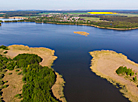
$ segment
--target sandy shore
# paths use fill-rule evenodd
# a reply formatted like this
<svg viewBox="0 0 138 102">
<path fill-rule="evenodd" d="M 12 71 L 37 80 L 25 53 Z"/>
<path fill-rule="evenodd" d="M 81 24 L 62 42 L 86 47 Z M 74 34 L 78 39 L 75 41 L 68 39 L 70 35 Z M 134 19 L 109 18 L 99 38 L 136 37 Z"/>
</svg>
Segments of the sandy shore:
<svg viewBox="0 0 138 102">
<path fill-rule="evenodd" d="M 50 49 L 41 47 L 37 48 L 31 48 L 31 47 L 29 48 L 28 46 L 20 45 L 12 45 L 7 47 L 9 48 L 7 55 L 6 53 L 7 58 L 8 57 L 13 58 L 19 54 L 25 53 L 36 54 L 42 58 L 43 59 L 41 63 L 40 64 L 40 65 L 45 66 L 47 66 L 51 68 L 51 66 L 55 59 L 56 61 L 57 57 L 55 56 L 54 55 L 55 51 Z M 52 91 L 55 97 L 63 102 L 66 102 L 66 100 L 63 93 L 63 89 L 64 83 L 65 83 L 63 78 L 57 73 L 55 73 L 56 75 L 56 81 L 52 88 Z M 10 102 L 12 101 L 7 98 L 8 94 L 9 96 L 12 100 L 14 98 L 9 95 L 14 94 L 12 93 L 16 94 L 11 96 L 15 96 L 17 94 L 22 92 L 17 87 L 17 91 L 15 93 L 11 90 L 10 94 L 9 91 L 9 90 L 10 89 L 6 88 L 2 90 L 3 92 L 3 98 L 5 101 L 6 102 Z M 9 79 L 8 75 L 9 77 L 8 73 L 6 76 L 5 74 L 4 81 L 5 81 L 10 80 L 9 86 L 9 87 L 14 85 L 11 84 L 15 81 L 13 80 L 11 80 Z M 22 85 L 20 81 L 22 81 L 22 76 L 20 75 L 19 80 L 20 84 L 20 88 L 22 88 L 23 84 Z M 15 74 L 17 75 L 13 74 L 15 76 L 13 77 L 18 77 L 19 75 Z M 11 72 L 14 73 L 14 72 L 15 71 Z M 18 102 L 18 100 L 15 101 Z M 15 78 L 11 78 L 13 79 Z M 17 80 L 18 82 L 18 79 Z"/>
<path fill-rule="evenodd" d="M 90 67 L 93 72 L 97 75 L 108 80 L 108 81 L 114 85 L 119 84 L 122 89 L 120 89 L 120 91 L 125 97 L 129 98 L 130 101 L 134 102 L 138 102 L 138 89 L 137 84 L 132 81 L 128 80 L 127 80 L 122 76 L 120 76 L 116 74 L 116 70 L 121 66 L 126 66 L 127 68 L 131 68 L 136 72 L 138 72 L 138 64 L 135 63 L 131 61 L 124 55 L 123 54 L 114 52 L 114 51 L 103 50 L 101 51 L 96 51 L 90 52 L 90 54 L 93 58 L 92 57 L 91 64 L 92 66 Z M 138 74 L 137 77 L 138 79 Z"/>
</svg>

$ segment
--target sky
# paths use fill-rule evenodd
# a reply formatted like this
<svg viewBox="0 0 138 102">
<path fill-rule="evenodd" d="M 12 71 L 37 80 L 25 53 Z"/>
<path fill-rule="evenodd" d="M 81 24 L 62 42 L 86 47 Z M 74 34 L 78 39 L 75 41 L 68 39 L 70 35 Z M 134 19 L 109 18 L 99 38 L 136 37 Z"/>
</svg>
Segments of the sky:
<svg viewBox="0 0 138 102">
<path fill-rule="evenodd" d="M 0 0 L 0 10 L 121 10 L 119 9 L 124 10 L 138 10 L 138 0 Z"/>
</svg>

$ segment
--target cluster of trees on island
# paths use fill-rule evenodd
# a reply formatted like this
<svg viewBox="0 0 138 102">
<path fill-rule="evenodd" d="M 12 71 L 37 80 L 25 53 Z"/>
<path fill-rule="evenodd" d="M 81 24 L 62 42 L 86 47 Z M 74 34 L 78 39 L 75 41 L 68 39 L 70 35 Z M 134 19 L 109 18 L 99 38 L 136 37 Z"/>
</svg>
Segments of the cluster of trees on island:
<svg viewBox="0 0 138 102">
<path fill-rule="evenodd" d="M 5 57 L 1 55 L 0 56 L 0 76 L 1 80 L 0 81 L 1 89 L 4 88 L 8 87 L 8 85 L 3 85 L 6 83 L 2 81 L 3 76 L 4 78 L 4 73 L 8 70 L 20 69 L 23 71 L 17 74 L 19 75 L 23 74 L 23 79 L 22 79 L 24 83 L 23 88 L 22 94 L 18 94 L 14 97 L 22 98 L 24 99 L 20 102 L 58 102 L 58 101 L 53 95 L 51 91 L 51 88 L 55 82 L 56 77 L 54 71 L 52 69 L 45 66 L 44 67 L 38 64 L 42 61 L 42 58 L 37 55 L 33 54 L 20 54 L 18 55 L 12 59 Z M 6 49 L 7 51 L 7 47 L 1 46 L 0 48 L 2 49 Z M 0 95 L 2 96 L 2 90 L 1 92 L 0 90 Z M 1 98 L 0 102 L 2 101 L 2 97 Z"/>
<path fill-rule="evenodd" d="M 133 71 L 132 71 L 132 69 L 128 68 L 125 66 L 125 67 L 121 66 L 116 71 L 116 72 L 118 75 L 127 75 L 127 76 L 134 76 L 133 78 L 133 81 L 137 81 L 137 76 L 136 75 L 138 74 Z M 135 75 L 135 76 L 134 75 Z"/>
</svg>

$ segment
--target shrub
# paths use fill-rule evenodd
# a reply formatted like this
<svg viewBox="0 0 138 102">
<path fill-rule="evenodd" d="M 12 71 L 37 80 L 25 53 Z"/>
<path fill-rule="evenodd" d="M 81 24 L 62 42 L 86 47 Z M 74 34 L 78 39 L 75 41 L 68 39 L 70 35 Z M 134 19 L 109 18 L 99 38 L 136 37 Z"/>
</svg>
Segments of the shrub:
<svg viewBox="0 0 138 102">
<path fill-rule="evenodd" d="M 19 72 L 18 75 L 21 75 L 22 73 L 23 72 Z"/>
<path fill-rule="evenodd" d="M 6 88 L 10 85 L 3 85 L 3 88 Z"/>
<path fill-rule="evenodd" d="M 7 83 L 9 81 L 4 81 L 4 83 Z"/>
<path fill-rule="evenodd" d="M 8 75 L 11 75 L 13 73 L 8 73 Z"/>
<path fill-rule="evenodd" d="M 1 80 L 4 76 L 4 74 L 0 74 L 0 78 Z"/>
<path fill-rule="evenodd" d="M 116 71 L 117 74 L 122 74 L 125 70 L 123 66 L 120 66 Z"/>
<path fill-rule="evenodd" d="M 136 76 L 132 79 L 135 81 L 137 81 L 137 77 Z"/>
<path fill-rule="evenodd" d="M 4 54 L 5 54 L 9 51 L 5 51 Z"/>
<path fill-rule="evenodd" d="M 16 72 L 20 71 L 21 70 L 16 70 Z"/>
<path fill-rule="evenodd" d="M 3 85 L 5 83 L 2 81 L 0 81 L 0 85 Z"/>
<path fill-rule="evenodd" d="M 8 47 L 3 45 L 2 46 L 1 44 L 0 49 L 8 50 Z"/>
<path fill-rule="evenodd" d="M 22 98 L 22 95 L 20 94 L 18 94 L 13 97 L 17 97 L 18 99 Z"/>
</svg>

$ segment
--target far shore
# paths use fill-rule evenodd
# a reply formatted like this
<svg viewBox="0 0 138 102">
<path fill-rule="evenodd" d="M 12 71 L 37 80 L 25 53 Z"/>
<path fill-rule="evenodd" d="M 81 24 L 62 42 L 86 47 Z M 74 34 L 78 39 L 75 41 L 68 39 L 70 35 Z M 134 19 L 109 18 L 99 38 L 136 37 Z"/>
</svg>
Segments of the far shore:
<svg viewBox="0 0 138 102">
<path fill-rule="evenodd" d="M 21 17 L 15 16 L 17 17 L 11 17 L 5 18 L 8 19 L 27 19 L 27 17 Z M 0 17 L 0 19 L 5 19 L 4 17 Z"/>
<path fill-rule="evenodd" d="M 55 51 L 50 49 L 41 47 L 37 48 L 34 48 L 22 45 L 10 45 L 12 46 L 8 46 L 9 50 L 6 50 L 9 52 L 5 55 L 8 57 L 13 58 L 19 54 L 27 53 L 32 54 L 36 54 L 42 58 L 43 59 L 41 63 L 40 61 L 40 65 L 45 66 L 49 66 L 47 67 L 51 68 L 51 66 L 55 59 L 56 61 L 57 57 L 58 56 L 54 56 Z M 66 102 L 66 100 L 64 96 L 63 89 L 64 84 L 65 82 L 61 75 L 59 75 L 56 71 L 55 73 L 56 77 L 56 81 L 55 83 L 51 89 L 53 93 L 53 94 L 56 98 L 57 99 L 61 101 L 62 102 Z M 12 94 L 12 90 L 9 92 L 8 90 L 9 88 L 6 88 L 2 90 L 3 92 L 3 98 L 6 102 L 7 98 L 7 97 L 11 97 L 10 99 L 13 99 L 13 97 L 9 96 Z M 19 93 L 21 93 L 20 91 L 23 85 L 21 81 L 22 79 L 22 78 L 21 76 L 19 83 L 20 81 L 20 90 L 18 89 L 15 90 L 19 90 L 15 93 L 16 94 L 11 96 L 14 96 Z M 8 79 L 12 81 L 9 77 Z M 11 81 L 11 85 L 13 84 Z M 6 80 L 7 82 L 7 79 L 3 79 Z M 14 77 L 16 75 L 15 73 Z M 10 85 L 8 86 L 10 87 Z M 9 101 L 11 102 L 11 100 Z M 17 76 L 18 78 L 18 75 Z M 17 81 L 18 83 L 18 80 Z"/>
<path fill-rule="evenodd" d="M 116 74 L 116 70 L 121 66 L 126 66 L 128 68 L 132 68 L 132 70 L 134 70 L 137 74 L 138 70 L 138 64 L 135 63 L 130 60 L 126 58 L 128 57 L 120 53 L 117 53 L 113 51 L 106 50 L 102 50 L 100 51 L 96 51 L 90 52 L 90 55 L 93 57 L 91 61 L 91 65 L 90 69 L 99 76 L 106 79 L 111 83 L 112 83 L 112 84 L 117 86 L 118 83 L 121 87 L 120 92 L 124 94 L 123 95 L 131 101 L 134 102 L 138 102 L 138 89 L 137 84 L 138 86 L 138 81 L 136 82 L 131 81 L 126 79 L 122 76 L 118 76 L 120 75 Z M 137 76 L 138 78 L 138 75 Z"/>
<path fill-rule="evenodd" d="M 37 24 L 43 24 L 41 23 L 46 24 L 51 24 L 64 25 L 79 25 L 86 26 L 90 26 L 102 29 L 106 29 L 120 31 L 126 31 L 138 29 L 138 27 L 130 28 L 117 28 L 107 27 L 103 27 L 91 24 L 80 24 L 68 23 L 64 23 L 60 22 L 62 23 L 57 22 L 59 23 L 53 22 L 45 22 L 47 23 L 39 22 L 34 22 Z M 27 19 L 27 17 L 9 17 L 9 19 L 23 19 L 21 20 L 26 19 Z M 8 23 L 13 22 L 11 21 L 7 22 L 5 23 Z M 4 17 L 1 18 L 0 16 L 0 20 L 1 19 Z M 24 22 L 26 22 L 25 20 Z M 29 22 L 28 20 L 27 22 Z"/>
</svg>

